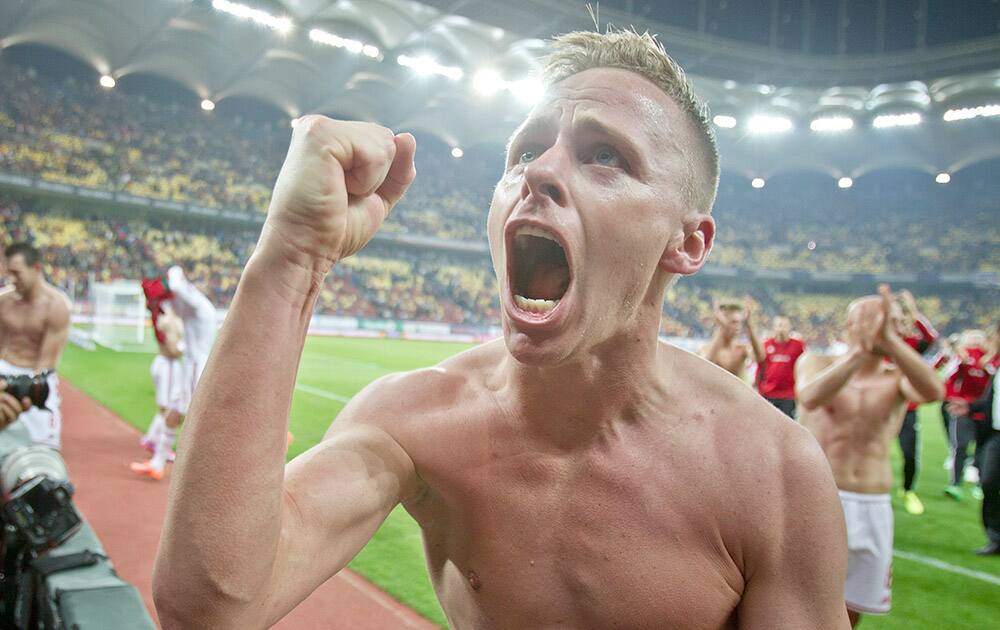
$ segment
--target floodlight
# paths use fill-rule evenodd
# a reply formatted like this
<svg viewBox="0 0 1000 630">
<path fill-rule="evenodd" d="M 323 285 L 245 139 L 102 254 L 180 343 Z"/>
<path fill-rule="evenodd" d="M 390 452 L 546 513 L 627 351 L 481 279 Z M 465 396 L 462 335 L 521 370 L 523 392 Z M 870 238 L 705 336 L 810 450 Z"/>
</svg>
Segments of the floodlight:
<svg viewBox="0 0 1000 630">
<path fill-rule="evenodd" d="M 935 181 L 940 184 L 946 184 L 951 181 L 951 177 L 949 173 L 945 172 L 941 172 L 936 175 Z"/>
<path fill-rule="evenodd" d="M 464 153 L 464 152 L 461 148 L 456 146 L 452 148 L 451 153 L 452 156 L 457 159 L 463 157 Z"/>
<path fill-rule="evenodd" d="M 432 74 L 436 74 L 457 81 L 465 74 L 461 68 L 454 66 L 445 66 L 438 63 L 428 55 L 422 55 L 418 57 L 414 57 L 406 55 L 399 55 L 397 58 L 397 63 L 402 66 L 410 68 L 419 75 L 424 76 Z"/>
<path fill-rule="evenodd" d="M 215 109 L 215 103 L 209 99 L 206 98 L 201 101 L 201 108 L 205 111 L 211 111 Z"/>
<path fill-rule="evenodd" d="M 112 76 L 108 75 L 102 75 L 99 80 L 99 83 L 102 87 L 110 89 L 116 86 L 116 80 Z"/>
<path fill-rule="evenodd" d="M 751 186 L 756 189 L 764 188 L 766 182 L 762 177 L 756 177 L 751 180 Z"/>
<path fill-rule="evenodd" d="M 212 5 L 214 9 L 273 29 L 285 34 L 291 31 L 293 24 L 290 18 L 277 16 L 262 10 L 228 0 L 213 0 Z"/>
<path fill-rule="evenodd" d="M 1000 116 L 1000 104 L 989 104 L 980 106 L 967 108 L 954 109 L 950 109 L 945 112 L 943 116 L 943 121 L 951 122 L 961 120 L 966 120 L 981 117 L 987 117 Z"/>
<path fill-rule="evenodd" d="M 813 119 L 810 123 L 810 129 L 819 132 L 837 132 L 849 130 L 853 128 L 854 122 L 852 118 L 844 116 L 832 116 L 828 117 L 821 117 Z"/>
<path fill-rule="evenodd" d="M 791 120 L 785 117 L 768 115 L 757 115 L 750 118 L 747 125 L 748 129 L 751 133 L 782 133 L 790 131 L 793 126 Z"/>
<path fill-rule="evenodd" d="M 838 183 L 839 188 L 845 189 L 849 188 L 853 186 L 853 182 L 852 178 L 846 176 L 839 178 Z"/>
<path fill-rule="evenodd" d="M 737 125 L 737 121 L 735 117 L 727 115 L 716 115 L 712 118 L 715 125 L 721 128 L 733 128 Z"/>
<path fill-rule="evenodd" d="M 917 112 L 911 112 L 899 114 L 887 114 L 876 116 L 872 123 L 873 127 L 878 128 L 885 128 L 911 126 L 917 125 L 922 122 L 922 116 Z"/>
<path fill-rule="evenodd" d="M 380 49 L 373 45 L 364 43 L 357 40 L 342 37 L 318 28 L 314 28 L 309 31 L 309 37 L 311 41 L 322 44 L 346 50 L 354 54 L 361 54 L 373 58 L 378 58 L 381 53 Z"/>
</svg>

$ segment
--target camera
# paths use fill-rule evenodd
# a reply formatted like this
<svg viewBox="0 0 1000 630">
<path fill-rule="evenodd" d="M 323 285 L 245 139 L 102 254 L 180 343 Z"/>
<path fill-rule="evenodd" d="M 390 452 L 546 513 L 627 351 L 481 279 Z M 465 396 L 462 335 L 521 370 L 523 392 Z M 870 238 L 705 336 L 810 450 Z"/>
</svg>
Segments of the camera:
<svg viewBox="0 0 1000 630">
<path fill-rule="evenodd" d="M 52 371 L 47 369 L 32 375 L 28 374 L 10 375 L 0 375 L 0 380 L 6 381 L 6 392 L 20 400 L 28 398 L 35 407 L 46 409 L 45 404 L 49 395 L 48 377 Z"/>
<path fill-rule="evenodd" d="M 24 425 L 15 423 L 0 431 L 0 630 L 61 630 L 65 628 L 155 629 L 136 589 L 118 577 L 95 534 L 73 504 L 74 487 L 69 481 L 68 468 L 57 450 L 32 444 Z M 42 395 L 36 379 L 45 382 L 45 375 L 25 377 L 28 398 Z M 46 383 L 40 402 L 44 403 L 49 393 Z"/>
</svg>

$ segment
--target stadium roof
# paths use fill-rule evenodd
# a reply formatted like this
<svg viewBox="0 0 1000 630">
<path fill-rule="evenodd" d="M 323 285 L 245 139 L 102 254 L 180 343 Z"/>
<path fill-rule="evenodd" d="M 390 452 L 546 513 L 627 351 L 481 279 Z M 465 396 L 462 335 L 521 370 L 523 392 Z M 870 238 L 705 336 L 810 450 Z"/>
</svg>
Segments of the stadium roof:
<svg viewBox="0 0 1000 630">
<path fill-rule="evenodd" d="M 222 0 L 37 0 L 0 3 L 0 48 L 26 44 L 45 44 L 84 60 L 102 75 L 152 74 L 172 79 L 213 103 L 229 97 L 248 97 L 272 104 L 292 117 L 313 111 L 381 123 L 390 127 L 434 134 L 453 146 L 503 142 L 529 107 L 515 96 L 533 87 L 523 80 L 536 70 L 544 36 L 593 25 L 580 3 L 515 0 L 499 3 L 474 0 L 413 2 L 409 0 L 245 0 L 246 6 Z M 830 56 L 789 52 L 680 28 L 602 8 L 601 22 L 627 23 L 659 33 L 671 52 L 693 73 L 696 88 L 708 101 L 714 113 L 732 117 L 737 127 L 719 129 L 723 166 L 751 177 L 804 168 L 851 178 L 881 167 L 910 167 L 933 173 L 957 171 L 967 164 L 1000 155 L 999 119 L 942 122 L 946 110 L 1000 104 L 1000 37 L 979 38 L 932 48 L 883 54 Z M 489 66 L 510 88 L 486 98 L 472 89 L 479 69 Z M 792 133 L 754 133 L 748 123 L 757 114 L 789 121 Z M 815 118 L 849 118 L 855 128 L 843 133 L 816 133 L 808 129 Z M 910 128 L 872 129 L 876 116 L 902 116 L 889 124 L 922 119 L 926 124 Z M 994 111 L 969 109 L 958 117 L 982 115 Z M 451 79 L 434 73 L 455 73 Z"/>
</svg>

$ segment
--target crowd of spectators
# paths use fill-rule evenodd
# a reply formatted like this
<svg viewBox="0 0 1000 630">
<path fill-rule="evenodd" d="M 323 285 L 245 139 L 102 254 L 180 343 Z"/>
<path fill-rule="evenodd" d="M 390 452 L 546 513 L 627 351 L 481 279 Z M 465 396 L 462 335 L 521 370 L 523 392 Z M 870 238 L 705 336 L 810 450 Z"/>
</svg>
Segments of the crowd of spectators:
<svg viewBox="0 0 1000 630">
<path fill-rule="evenodd" d="M 264 211 L 291 133 L 288 119 L 214 114 L 158 97 L 101 88 L 82 77 L 55 77 L 0 59 L 0 172 L 150 197 L 246 211 Z M 763 189 L 752 189 L 744 179 L 724 172 L 714 213 L 720 230 L 708 265 L 735 268 L 860 272 L 997 272 L 1000 268 L 1000 189 L 986 169 L 959 188 L 927 184 L 921 174 L 892 174 L 860 180 L 853 190 L 834 190 L 827 176 L 801 173 L 772 178 Z M 127 210 L 99 211 L 93 216 L 55 211 L 41 202 L 0 197 L 5 242 L 30 238 L 45 251 L 45 271 L 50 280 L 84 302 L 91 282 L 138 276 L 139 271 L 181 264 L 217 305 L 224 308 L 232 298 L 241 269 L 252 250 L 257 230 L 202 226 L 137 215 Z M 373 318 L 434 321 L 480 326 L 498 322 L 496 284 L 486 256 L 374 243 L 336 268 L 319 296 L 319 312 Z M 388 234 L 409 234 L 484 243 L 486 216 L 493 184 L 503 167 L 502 147 L 476 147 L 457 161 L 443 143 L 422 137 L 417 154 L 418 178 L 381 230 Z M 662 333 L 681 336 L 707 336 L 712 326 L 712 301 L 752 298 L 759 314 L 787 313 L 803 335 L 822 344 L 833 341 L 851 296 L 806 288 L 794 293 L 758 283 L 740 288 L 706 284 L 697 277 L 681 280 L 668 291 Z M 971 294 L 922 296 L 921 307 L 941 328 L 967 328 L 997 318 L 998 307 Z"/>
<path fill-rule="evenodd" d="M 193 103 L 180 104 L 120 89 L 106 90 L 81 77 L 55 78 L 19 64 L 0 61 L 0 171 L 67 183 L 207 206 L 264 212 L 292 130 L 288 118 L 237 116 L 199 111 Z M 772 177 L 763 189 L 752 189 L 745 179 L 724 172 L 715 209 L 720 231 L 710 264 L 728 267 L 863 272 L 910 271 L 948 271 L 962 273 L 1000 270 L 1000 190 L 987 165 L 957 184 L 938 186 L 924 173 L 886 173 L 860 178 L 853 189 L 837 190 L 828 175 L 798 173 Z M 384 226 L 384 231 L 485 242 L 485 219 L 492 187 L 503 168 L 502 147 L 471 147 L 460 161 L 452 157 L 447 146 L 432 138 L 420 138 L 417 160 L 418 179 Z"/>
</svg>

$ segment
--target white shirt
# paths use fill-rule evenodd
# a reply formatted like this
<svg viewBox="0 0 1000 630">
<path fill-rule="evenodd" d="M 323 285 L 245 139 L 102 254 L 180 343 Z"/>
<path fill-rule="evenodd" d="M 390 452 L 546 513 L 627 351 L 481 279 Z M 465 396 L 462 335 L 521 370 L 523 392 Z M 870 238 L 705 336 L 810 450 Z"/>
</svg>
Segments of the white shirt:
<svg viewBox="0 0 1000 630">
<path fill-rule="evenodd" d="M 207 358 L 216 337 L 216 311 L 210 300 L 185 278 L 183 271 L 176 265 L 167 270 L 167 283 L 174 297 L 171 301 L 174 312 L 182 319 L 184 326 L 184 355 L 195 361 L 203 363 Z"/>
</svg>

